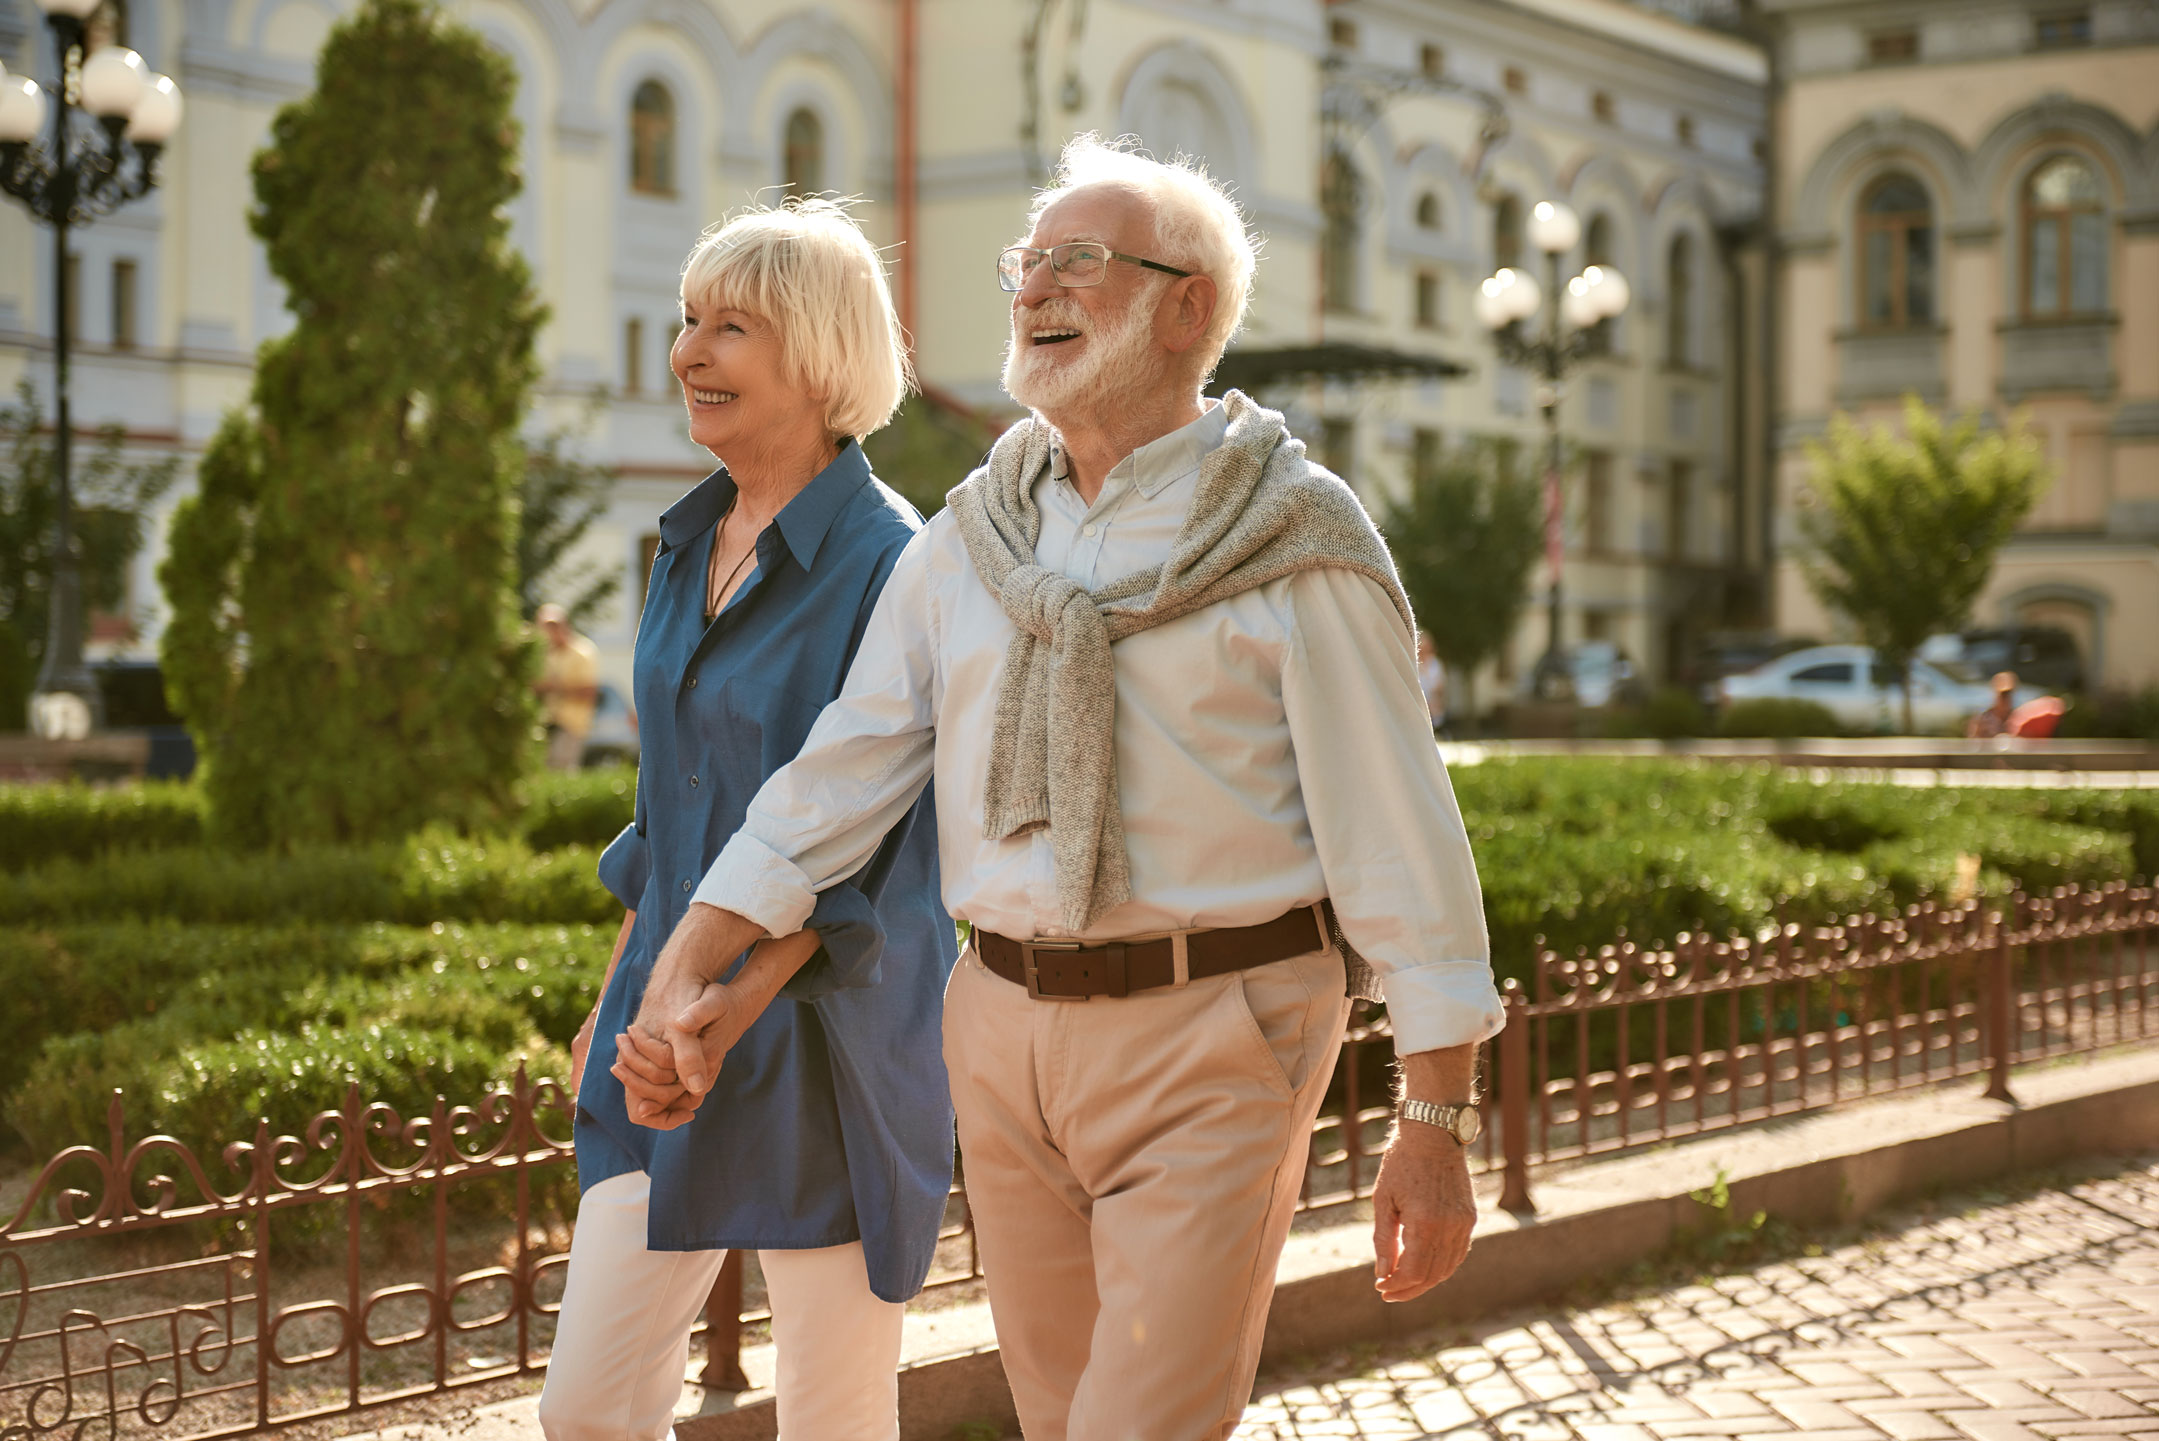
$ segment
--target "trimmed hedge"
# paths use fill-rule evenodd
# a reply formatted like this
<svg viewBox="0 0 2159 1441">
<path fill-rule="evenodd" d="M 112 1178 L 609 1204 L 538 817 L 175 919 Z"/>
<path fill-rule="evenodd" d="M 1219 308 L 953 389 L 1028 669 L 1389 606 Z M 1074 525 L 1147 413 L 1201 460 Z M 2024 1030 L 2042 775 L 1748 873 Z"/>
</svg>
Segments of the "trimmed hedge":
<svg viewBox="0 0 2159 1441">
<path fill-rule="evenodd" d="M 1757 698 L 1733 701 L 1717 717 L 1715 733 L 1726 738 L 1767 739 L 1791 739 L 1803 737 L 1831 737 L 1845 735 L 1846 729 L 1830 710 L 1816 702 L 1796 699 Z"/>
<path fill-rule="evenodd" d="M 123 787 L 95 788 L 85 785 L 0 784 L 0 872 L 18 872 L 62 859 L 85 859 L 115 849 L 161 849 L 202 844 L 204 800 L 192 783 L 152 781 Z"/>
<path fill-rule="evenodd" d="M 184 926 L 171 923 L 120 922 L 115 924 L 0 929 L 0 993 L 11 997 L 0 1039 L 0 1098 L 16 1091 L 55 1038 L 75 1033 L 99 1044 L 160 1045 L 171 1051 L 196 1040 L 227 1038 L 251 1027 L 290 1028 L 303 1023 L 420 1016 L 410 997 L 423 987 L 446 998 L 429 1015 L 439 1018 L 474 1002 L 453 997 L 487 998 L 520 1016 L 519 1037 L 532 1033 L 565 1048 L 594 1004 L 614 938 L 613 927 L 565 926 Z"/>
<path fill-rule="evenodd" d="M 25 871 L 61 860 L 86 861 L 109 853 L 199 847 L 205 843 L 203 794 L 193 782 L 148 781 L 115 787 L 0 783 L 0 874 Z M 517 836 L 532 850 L 546 851 L 568 846 L 605 847 L 632 818 L 636 772 L 633 767 L 607 767 L 573 774 L 546 773 L 521 783 Z"/>
<path fill-rule="evenodd" d="M 596 923 L 619 921 L 621 909 L 596 879 L 597 854 L 581 845 L 536 853 L 519 840 L 474 841 L 434 833 L 395 847 L 306 849 L 290 854 L 226 852 L 199 848 L 110 853 L 92 861 L 65 860 L 22 873 L 0 890 L 0 925 L 104 920 L 122 917 L 176 920 L 195 924 L 394 921 L 419 925 L 437 920 Z"/>
</svg>

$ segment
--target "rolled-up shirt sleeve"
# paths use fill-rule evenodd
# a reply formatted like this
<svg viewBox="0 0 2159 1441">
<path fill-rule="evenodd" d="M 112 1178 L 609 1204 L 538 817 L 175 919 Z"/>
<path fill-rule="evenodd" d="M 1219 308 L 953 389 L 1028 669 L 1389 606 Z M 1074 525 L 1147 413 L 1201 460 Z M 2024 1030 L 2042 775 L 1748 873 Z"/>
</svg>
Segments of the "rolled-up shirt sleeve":
<svg viewBox="0 0 2159 1441">
<path fill-rule="evenodd" d="M 887 935 L 870 899 L 854 885 L 841 882 L 818 894 L 807 925 L 818 933 L 821 950 L 783 985 L 779 994 L 795 1000 L 812 1000 L 844 990 L 876 984 Z"/>
<path fill-rule="evenodd" d="M 1461 814 L 1435 746 L 1404 622 L 1380 585 L 1360 573 L 1331 568 L 1299 573 L 1288 585 L 1294 626 L 1282 676 L 1283 698 L 1313 842 L 1343 934 L 1373 968 L 1387 1002 L 1397 1050 L 1404 1054 L 1482 1041 L 1502 1030 L 1505 1016 L 1494 982 L 1477 876 Z"/>
<path fill-rule="evenodd" d="M 737 912 L 775 936 L 790 935 L 810 923 L 821 894 L 858 872 L 921 794 L 930 777 L 934 748 L 935 648 L 923 530 L 903 550 L 877 602 L 840 694 L 823 709 L 796 758 L 770 776 L 753 799 L 742 827 L 723 848 L 694 893 L 694 900 Z"/>
</svg>

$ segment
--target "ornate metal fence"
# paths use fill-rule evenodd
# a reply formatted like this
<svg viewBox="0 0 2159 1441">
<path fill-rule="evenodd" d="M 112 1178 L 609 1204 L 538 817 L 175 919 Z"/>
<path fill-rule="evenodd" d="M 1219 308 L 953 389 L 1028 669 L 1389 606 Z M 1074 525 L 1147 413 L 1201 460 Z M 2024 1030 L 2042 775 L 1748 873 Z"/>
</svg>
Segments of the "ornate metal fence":
<svg viewBox="0 0 2159 1441">
<path fill-rule="evenodd" d="M 40 1168 L 0 1229 L 0 1441 L 159 1433 L 204 1439 L 260 1431 L 535 1372 L 545 1367 L 573 1209 L 568 1102 L 558 1085 L 518 1076 L 509 1091 L 409 1120 L 352 1092 L 297 1137 L 257 1133 L 225 1148 L 212 1165 L 169 1136 L 129 1141 L 121 1097 L 113 1098 L 106 1148 L 71 1147 Z M 1831 926 L 1783 926 L 1767 937 L 1683 937 L 1672 948 L 1606 947 L 1594 955 L 1541 955 L 1526 985 L 1510 982 L 1493 1086 L 1499 1116 L 1471 1159 L 1503 1174 L 1502 1205 L 1528 1210 L 1532 1164 L 1608 1153 L 1953 1078 L 1980 1076 L 2004 1099 L 2014 1063 L 2151 1038 L 2159 1027 L 2159 891 L 2122 885 L 2015 898 L 2006 909 L 1931 905 Z M 1391 1113 L 1386 1022 L 1365 1016 L 1354 1024 L 1314 1137 L 1302 1205 L 1322 1209 L 1369 1195 Z M 743 1309 L 743 1267 L 731 1257 L 708 1305 L 706 1384 L 741 1389 L 741 1329 L 765 1318 Z M 962 1177 L 953 1194 L 932 1287 L 970 1285 L 981 1277 Z"/>
</svg>

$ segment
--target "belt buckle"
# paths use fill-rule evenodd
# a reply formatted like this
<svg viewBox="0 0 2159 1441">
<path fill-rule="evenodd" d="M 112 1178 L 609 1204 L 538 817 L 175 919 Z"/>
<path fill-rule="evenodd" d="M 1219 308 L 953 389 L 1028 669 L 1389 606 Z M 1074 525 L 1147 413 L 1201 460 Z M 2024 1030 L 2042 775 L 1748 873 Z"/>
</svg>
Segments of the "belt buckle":
<svg viewBox="0 0 2159 1441">
<path fill-rule="evenodd" d="M 1035 957 L 1036 951 L 1079 952 L 1084 944 L 1077 938 L 1068 939 L 1021 941 L 1020 945 L 1024 983 L 1027 994 L 1032 999 L 1065 1002 L 1084 1002 L 1091 998 L 1083 995 L 1064 995 L 1042 992 L 1039 987 L 1039 975 Z"/>
</svg>

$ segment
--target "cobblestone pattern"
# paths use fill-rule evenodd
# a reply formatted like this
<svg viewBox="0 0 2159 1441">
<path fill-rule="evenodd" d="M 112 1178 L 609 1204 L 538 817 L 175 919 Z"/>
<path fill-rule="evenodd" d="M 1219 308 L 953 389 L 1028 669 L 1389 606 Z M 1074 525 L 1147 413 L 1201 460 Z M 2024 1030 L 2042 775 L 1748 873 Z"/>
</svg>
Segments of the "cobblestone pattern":
<svg viewBox="0 0 2159 1441">
<path fill-rule="evenodd" d="M 2102 1179 L 1916 1224 L 1893 1235 L 1644 1298 L 1508 1327 L 1346 1379 L 1296 1385 L 1255 1398 L 1236 1441 L 1518 1438 L 1522 1441 L 1653 1441 L 1681 1437 L 1807 1437 L 1817 1441 L 2035 1441 L 2039 1438 L 2125 1436 L 2159 1441 L 2159 1159 Z"/>
</svg>

